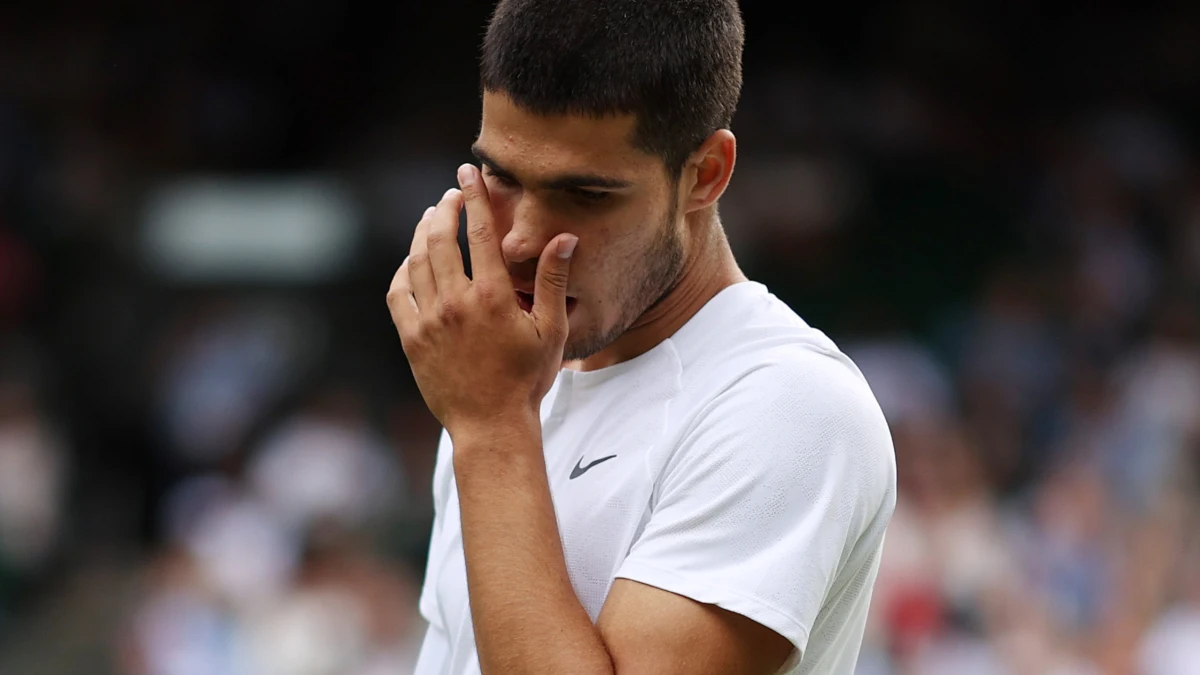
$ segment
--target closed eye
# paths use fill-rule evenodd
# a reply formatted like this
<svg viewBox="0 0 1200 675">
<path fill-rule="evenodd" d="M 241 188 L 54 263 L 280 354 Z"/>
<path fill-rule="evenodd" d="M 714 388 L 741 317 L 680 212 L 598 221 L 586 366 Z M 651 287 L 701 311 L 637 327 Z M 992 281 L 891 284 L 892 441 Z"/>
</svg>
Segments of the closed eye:
<svg viewBox="0 0 1200 675">
<path fill-rule="evenodd" d="M 492 179 L 504 187 L 516 187 L 519 185 L 517 181 L 510 176 L 496 172 L 492 167 L 487 167 L 484 176 Z"/>
<path fill-rule="evenodd" d="M 579 188 L 569 188 L 565 191 L 570 195 L 583 201 L 591 203 L 600 203 L 611 197 L 613 193 L 606 191 L 596 191 Z"/>
</svg>

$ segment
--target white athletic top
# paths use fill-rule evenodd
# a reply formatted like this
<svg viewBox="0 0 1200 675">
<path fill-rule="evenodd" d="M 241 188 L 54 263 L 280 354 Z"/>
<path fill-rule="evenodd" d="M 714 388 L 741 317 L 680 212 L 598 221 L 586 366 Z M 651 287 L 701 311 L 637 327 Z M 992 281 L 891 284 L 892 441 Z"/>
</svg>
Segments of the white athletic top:
<svg viewBox="0 0 1200 675">
<path fill-rule="evenodd" d="M 593 372 L 561 371 L 541 407 L 545 461 L 570 578 L 581 604 L 595 622 L 615 577 L 627 578 L 744 615 L 786 637 L 796 648 L 781 673 L 853 675 L 886 529 L 896 500 L 895 458 L 888 426 L 861 373 L 824 334 L 808 325 L 758 282 L 743 282 L 722 290 L 673 336 L 637 358 Z M 435 518 L 420 611 L 430 624 L 416 668 L 416 675 L 464 675 L 480 673 L 469 606 L 458 501 L 448 435 L 442 433 L 434 477 Z"/>
</svg>

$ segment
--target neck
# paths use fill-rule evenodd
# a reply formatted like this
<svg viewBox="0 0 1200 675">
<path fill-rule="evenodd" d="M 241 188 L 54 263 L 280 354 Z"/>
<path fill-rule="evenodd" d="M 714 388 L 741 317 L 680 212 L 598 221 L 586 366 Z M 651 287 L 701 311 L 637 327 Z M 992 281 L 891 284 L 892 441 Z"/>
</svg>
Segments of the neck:
<svg viewBox="0 0 1200 675">
<path fill-rule="evenodd" d="M 632 359 L 650 350 L 671 336 L 690 320 L 704 305 L 722 290 L 747 279 L 738 266 L 715 214 L 709 214 L 710 221 L 692 230 L 697 233 L 693 241 L 692 251 L 675 286 L 615 341 L 603 350 L 583 360 L 565 363 L 564 367 L 582 371 L 598 370 Z"/>
</svg>

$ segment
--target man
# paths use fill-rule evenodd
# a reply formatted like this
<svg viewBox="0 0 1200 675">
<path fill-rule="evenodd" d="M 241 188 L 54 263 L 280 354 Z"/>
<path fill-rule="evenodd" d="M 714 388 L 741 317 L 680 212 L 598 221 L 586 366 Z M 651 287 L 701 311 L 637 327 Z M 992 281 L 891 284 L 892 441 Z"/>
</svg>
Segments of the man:
<svg viewBox="0 0 1200 675">
<path fill-rule="evenodd" d="M 459 185 L 426 211 L 388 294 L 388 304 L 423 398 L 444 427 L 434 478 L 436 514 L 420 610 L 430 624 L 416 671 L 419 675 L 479 673 L 674 674 L 853 673 L 885 530 L 896 499 L 894 457 L 886 422 L 860 373 L 832 342 L 738 270 L 715 208 L 733 172 L 737 145 L 729 127 L 740 91 L 743 27 L 735 0 L 501 0 L 489 24 L 482 54 L 482 128 L 473 150 L 483 165 L 459 167 Z M 471 267 L 468 278 L 457 242 L 459 213 L 465 207 Z"/>
</svg>

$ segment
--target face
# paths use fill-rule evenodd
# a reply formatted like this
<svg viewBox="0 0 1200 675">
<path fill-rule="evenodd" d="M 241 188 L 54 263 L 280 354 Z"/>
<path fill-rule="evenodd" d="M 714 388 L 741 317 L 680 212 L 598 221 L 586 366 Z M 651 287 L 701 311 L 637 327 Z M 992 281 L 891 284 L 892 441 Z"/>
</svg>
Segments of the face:
<svg viewBox="0 0 1200 675">
<path fill-rule="evenodd" d="M 677 186 L 668 177 L 661 159 L 634 148 L 630 142 L 635 124 L 633 115 L 598 119 L 572 115 L 542 117 L 521 110 L 502 94 L 484 93 L 481 133 L 473 149 L 482 166 L 505 259 L 523 309 L 530 309 L 537 262 L 545 246 L 559 233 L 568 232 L 579 238 L 568 281 L 569 334 L 564 351 L 566 361 L 586 358 L 609 346 L 675 285 L 682 271 L 685 254 L 682 220 L 679 216 Z"/>
</svg>

